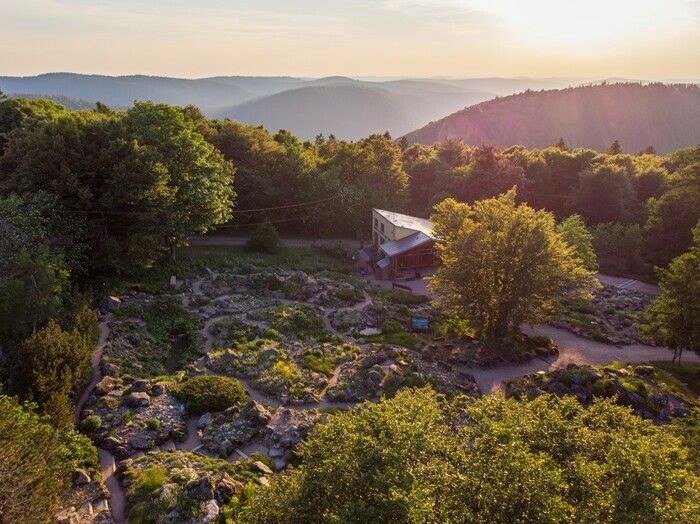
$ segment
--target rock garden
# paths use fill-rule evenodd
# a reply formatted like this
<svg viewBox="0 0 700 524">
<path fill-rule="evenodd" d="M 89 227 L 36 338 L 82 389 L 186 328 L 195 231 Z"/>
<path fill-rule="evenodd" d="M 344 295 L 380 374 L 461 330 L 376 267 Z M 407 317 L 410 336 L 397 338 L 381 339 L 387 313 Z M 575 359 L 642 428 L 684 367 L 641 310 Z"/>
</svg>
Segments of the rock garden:
<svg viewBox="0 0 700 524">
<path fill-rule="evenodd" d="M 559 396 L 570 395 L 574 396 L 587 407 L 595 397 L 614 398 L 621 404 L 630 406 L 637 415 L 658 423 L 670 423 L 672 419 L 691 416 L 695 403 L 691 398 L 673 382 L 669 381 L 663 373 L 652 366 L 645 365 L 627 366 L 615 363 L 598 367 L 570 365 L 565 368 L 552 371 L 531 374 L 506 384 L 506 395 L 520 398 L 524 397 L 530 399 L 544 393 L 551 393 Z"/>
<path fill-rule="evenodd" d="M 351 276 L 329 272 L 273 271 L 251 266 L 187 276 L 165 295 L 131 292 L 109 302 L 109 334 L 100 366 L 103 375 L 82 411 L 81 429 L 119 462 L 118 475 L 125 493 L 127 513 L 140 521 L 177 522 L 213 522 L 236 513 L 236 505 L 268 482 L 266 477 L 293 462 L 295 447 L 332 411 L 393 395 L 401 388 L 429 385 L 446 396 L 481 394 L 474 378 L 459 367 L 484 367 L 556 356 L 557 348 L 548 337 L 524 336 L 505 351 L 487 347 L 468 337 L 454 335 L 425 297 L 372 288 Z M 617 395 L 643 416 L 659 421 L 682 415 L 686 406 L 682 397 L 662 389 L 637 369 L 567 369 L 544 375 L 531 375 L 508 385 L 508 395 L 533 396 L 545 391 L 574 394 L 587 403 L 595 395 Z M 607 291 L 599 295 L 595 310 L 608 311 L 604 325 L 618 326 L 631 337 L 634 314 L 646 305 L 639 297 Z M 413 316 L 428 317 L 431 327 L 425 334 L 408 330 Z M 263 454 L 247 460 L 249 453 Z"/>
<path fill-rule="evenodd" d="M 553 326 L 568 329 L 581 336 L 609 344 L 620 345 L 637 343 L 652 344 L 654 343 L 639 333 L 638 327 L 643 321 L 643 311 L 654 302 L 654 296 L 612 286 L 606 285 L 594 291 L 591 302 L 569 299 L 563 301 L 557 316 L 550 322 Z"/>
</svg>

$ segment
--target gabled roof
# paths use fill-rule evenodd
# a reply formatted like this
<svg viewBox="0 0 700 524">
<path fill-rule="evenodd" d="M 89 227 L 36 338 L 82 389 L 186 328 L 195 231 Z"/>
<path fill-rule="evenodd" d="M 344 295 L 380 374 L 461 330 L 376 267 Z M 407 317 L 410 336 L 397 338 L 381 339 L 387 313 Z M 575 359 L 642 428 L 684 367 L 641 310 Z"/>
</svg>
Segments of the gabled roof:
<svg viewBox="0 0 700 524">
<path fill-rule="evenodd" d="M 387 257 L 391 257 L 399 255 L 422 245 L 426 243 L 434 241 L 434 239 L 422 232 L 418 231 L 410 235 L 399 240 L 383 243 L 379 248 Z"/>
<path fill-rule="evenodd" d="M 432 223 L 426 218 L 415 217 L 391 211 L 383 210 L 374 208 L 375 211 L 392 224 L 398 227 L 419 231 L 434 239 Z"/>
<path fill-rule="evenodd" d="M 382 269 L 383 269 L 387 268 L 390 264 L 390 260 L 389 257 L 384 257 L 384 258 L 380 260 L 377 262 L 377 266 Z"/>
</svg>

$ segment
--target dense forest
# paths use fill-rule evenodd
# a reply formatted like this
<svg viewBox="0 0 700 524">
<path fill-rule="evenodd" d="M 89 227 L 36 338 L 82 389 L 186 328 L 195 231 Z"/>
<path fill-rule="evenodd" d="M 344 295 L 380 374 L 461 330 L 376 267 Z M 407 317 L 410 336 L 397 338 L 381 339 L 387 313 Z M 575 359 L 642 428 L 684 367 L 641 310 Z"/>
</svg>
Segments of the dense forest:
<svg viewBox="0 0 700 524">
<path fill-rule="evenodd" d="M 403 139 L 395 141 L 387 133 L 349 142 L 319 135 L 314 141 L 302 141 L 284 129 L 273 134 L 262 128 L 227 120 L 209 120 L 196 107 L 176 108 L 141 103 L 126 112 L 115 112 L 101 105 L 94 111 L 70 112 L 50 101 L 12 99 L 0 105 L 0 141 L 5 153 L 0 161 L 0 190 L 5 194 L 42 190 L 58 196 L 67 213 L 90 233 L 93 267 L 106 267 L 100 260 L 110 259 L 110 267 L 118 263 L 107 254 L 125 238 L 134 238 L 137 230 L 149 231 L 148 250 L 164 250 L 185 240 L 185 231 L 154 231 L 148 205 L 162 213 L 169 212 L 175 195 L 147 191 L 180 172 L 205 177 L 214 166 L 225 171 L 220 183 L 233 180 L 236 207 L 232 215 L 230 204 L 216 202 L 216 224 L 229 233 L 244 233 L 254 226 L 269 220 L 281 231 L 299 235 L 368 238 L 371 207 L 380 207 L 428 217 L 434 205 L 448 197 L 467 202 L 495 196 L 517 185 L 519 200 L 554 213 L 560 220 L 578 213 L 592 230 L 602 269 L 622 274 L 653 275 L 653 265 L 663 266 L 690 247 L 692 229 L 700 217 L 699 147 L 685 149 L 663 156 L 649 149 L 636 154 L 624 153 L 615 139 L 604 153 L 569 146 L 562 139 L 546 148 L 468 146 L 452 139 L 436 145 L 410 145 Z M 180 163 L 165 174 L 157 173 L 163 164 L 146 154 L 143 147 L 134 142 L 153 118 L 177 119 L 180 130 L 194 142 L 193 151 L 204 151 L 212 167 L 198 165 L 194 173 Z M 140 238 L 123 255 L 132 265 L 136 250 L 144 249 Z M 123 138 L 119 150 L 101 148 L 99 144 L 112 143 L 114 133 Z M 198 214 L 189 224 L 188 232 L 196 232 L 204 219 Z M 137 162 L 139 170 L 116 167 L 125 163 Z M 109 181 L 111 177 L 129 177 L 130 184 Z M 70 178 L 55 176 L 48 173 L 70 173 Z M 61 151 L 46 144 L 62 143 Z M 128 155 L 147 156 L 136 161 Z M 196 196 L 205 197 L 200 187 Z"/>
<path fill-rule="evenodd" d="M 504 147 L 519 145 L 530 147 L 545 147 L 561 137 L 570 145 L 603 151 L 612 140 L 617 139 L 626 151 L 637 152 L 650 146 L 663 153 L 697 144 L 700 140 L 700 87 L 694 84 L 665 85 L 658 83 L 646 85 L 635 83 L 608 84 L 544 91 L 528 91 L 515 95 L 494 99 L 465 109 L 434 122 L 405 136 L 412 143 L 435 144 L 449 138 L 458 138 L 471 145 L 489 144 Z"/>
</svg>

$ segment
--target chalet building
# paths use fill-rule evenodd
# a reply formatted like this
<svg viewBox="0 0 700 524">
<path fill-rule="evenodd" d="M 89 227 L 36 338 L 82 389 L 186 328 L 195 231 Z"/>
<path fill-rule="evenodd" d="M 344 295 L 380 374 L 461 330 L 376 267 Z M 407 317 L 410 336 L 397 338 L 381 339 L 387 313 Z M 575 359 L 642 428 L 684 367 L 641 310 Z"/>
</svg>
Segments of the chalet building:
<svg viewBox="0 0 700 524">
<path fill-rule="evenodd" d="M 395 212 L 377 209 L 372 209 L 372 248 L 363 250 L 359 259 L 368 271 L 373 271 L 380 279 L 394 279 L 404 277 L 412 278 L 422 270 L 435 267 L 437 259 L 434 248 L 435 242 L 432 225 L 428 219 L 410 216 Z"/>
</svg>

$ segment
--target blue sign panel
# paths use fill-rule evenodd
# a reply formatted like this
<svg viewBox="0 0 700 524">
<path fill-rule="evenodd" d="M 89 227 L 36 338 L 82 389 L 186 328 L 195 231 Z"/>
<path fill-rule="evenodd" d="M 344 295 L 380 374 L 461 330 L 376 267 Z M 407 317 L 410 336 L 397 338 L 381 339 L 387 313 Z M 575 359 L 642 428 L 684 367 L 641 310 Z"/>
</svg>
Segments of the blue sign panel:
<svg viewBox="0 0 700 524">
<path fill-rule="evenodd" d="M 429 330 L 429 317 L 424 317 L 412 316 L 411 319 L 411 326 L 413 330 L 425 331 Z"/>
</svg>

